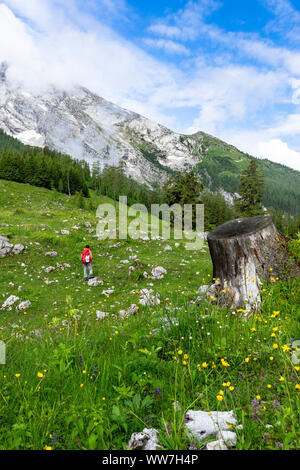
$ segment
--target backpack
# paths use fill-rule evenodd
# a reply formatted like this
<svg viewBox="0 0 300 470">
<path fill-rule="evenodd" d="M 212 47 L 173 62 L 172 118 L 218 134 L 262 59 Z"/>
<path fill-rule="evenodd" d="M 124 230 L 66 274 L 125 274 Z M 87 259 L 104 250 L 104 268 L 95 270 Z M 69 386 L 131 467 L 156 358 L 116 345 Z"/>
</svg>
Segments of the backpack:
<svg viewBox="0 0 300 470">
<path fill-rule="evenodd" d="M 83 250 L 81 259 L 84 264 L 87 264 L 91 262 L 91 254 L 90 250 L 85 250 L 87 249 Z"/>
</svg>

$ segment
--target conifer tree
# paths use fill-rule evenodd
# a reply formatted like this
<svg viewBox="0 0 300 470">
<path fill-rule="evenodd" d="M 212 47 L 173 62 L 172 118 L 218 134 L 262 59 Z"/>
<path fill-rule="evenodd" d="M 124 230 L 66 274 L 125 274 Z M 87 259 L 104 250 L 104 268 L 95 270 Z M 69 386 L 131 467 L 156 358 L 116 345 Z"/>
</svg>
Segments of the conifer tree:
<svg viewBox="0 0 300 470">
<path fill-rule="evenodd" d="M 246 217 L 250 217 L 260 215 L 264 213 L 262 205 L 262 191 L 265 187 L 262 176 L 259 172 L 258 167 L 256 160 L 252 160 L 249 165 L 247 169 L 242 173 L 240 179 L 240 183 L 238 193 L 240 197 L 235 199 L 235 208 L 238 216 Z"/>
</svg>

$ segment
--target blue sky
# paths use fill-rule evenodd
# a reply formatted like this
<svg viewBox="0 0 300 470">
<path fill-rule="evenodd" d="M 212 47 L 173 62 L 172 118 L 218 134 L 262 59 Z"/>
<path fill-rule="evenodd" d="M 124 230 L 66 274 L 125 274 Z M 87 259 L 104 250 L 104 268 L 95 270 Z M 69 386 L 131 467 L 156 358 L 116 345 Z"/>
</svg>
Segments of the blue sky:
<svg viewBox="0 0 300 470">
<path fill-rule="evenodd" d="M 77 84 L 85 86 L 119 105 L 138 112 L 167 126 L 178 132 L 192 133 L 201 130 L 216 136 L 254 155 L 271 159 L 300 170 L 300 0 L 164 0 L 148 2 L 136 0 L 0 0 L 0 60 L 8 60 L 10 79 L 36 91 L 46 89 L 50 83 L 65 89 Z"/>
</svg>

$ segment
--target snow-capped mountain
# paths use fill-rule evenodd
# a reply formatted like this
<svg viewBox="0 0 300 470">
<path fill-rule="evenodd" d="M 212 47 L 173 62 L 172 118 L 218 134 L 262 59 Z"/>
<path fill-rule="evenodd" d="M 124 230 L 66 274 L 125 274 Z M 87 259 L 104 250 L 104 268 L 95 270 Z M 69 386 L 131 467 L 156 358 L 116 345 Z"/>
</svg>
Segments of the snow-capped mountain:
<svg viewBox="0 0 300 470">
<path fill-rule="evenodd" d="M 6 79 L 5 68 L 3 64 L 0 70 L 0 127 L 8 134 L 15 137 L 25 144 L 42 147 L 47 146 L 61 152 L 67 153 L 75 158 L 87 160 L 91 164 L 99 162 L 102 167 L 105 163 L 116 164 L 123 159 L 127 174 L 131 176 L 138 181 L 150 185 L 165 178 L 171 170 L 181 170 L 192 167 L 196 162 L 192 152 L 196 144 L 199 148 L 199 136 L 183 136 L 170 130 L 165 127 L 135 113 L 124 109 L 102 98 L 82 87 L 78 87 L 69 92 L 60 91 L 54 88 L 41 95 L 30 93 L 19 88 L 12 88 Z"/>
</svg>

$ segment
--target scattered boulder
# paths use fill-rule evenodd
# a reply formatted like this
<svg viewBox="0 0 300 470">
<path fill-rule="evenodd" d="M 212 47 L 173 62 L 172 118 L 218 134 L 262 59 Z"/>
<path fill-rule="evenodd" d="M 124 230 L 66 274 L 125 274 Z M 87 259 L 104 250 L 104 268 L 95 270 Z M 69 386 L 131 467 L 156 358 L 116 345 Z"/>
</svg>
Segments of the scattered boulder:
<svg viewBox="0 0 300 470">
<path fill-rule="evenodd" d="M 167 245 L 164 247 L 164 251 L 172 251 L 172 247 L 169 245 Z"/>
<path fill-rule="evenodd" d="M 215 440 L 217 441 L 212 441 L 207 444 L 206 446 L 206 450 L 228 450 L 227 446 L 226 445 L 223 440 Z"/>
<path fill-rule="evenodd" d="M 101 278 L 97 277 L 93 278 L 88 280 L 88 286 L 92 287 L 96 286 L 103 285 L 103 282 Z"/>
<path fill-rule="evenodd" d="M 157 438 L 158 434 L 157 430 L 153 428 L 146 428 L 141 432 L 137 432 L 133 433 L 131 437 L 127 446 L 127 449 L 138 450 L 156 450 L 159 445 L 160 447 L 160 445 Z"/>
<path fill-rule="evenodd" d="M 137 310 L 138 310 L 138 306 L 136 304 L 132 304 L 127 310 L 120 310 L 119 313 L 120 317 L 123 318 L 123 319 L 133 315 L 136 314 Z"/>
<path fill-rule="evenodd" d="M 44 271 L 48 274 L 54 271 L 56 269 L 52 266 L 50 266 L 44 269 Z"/>
<path fill-rule="evenodd" d="M 188 410 L 185 416 L 186 421 L 185 425 L 190 435 L 194 437 L 195 439 L 200 441 L 211 436 L 216 436 L 218 440 L 222 439 L 228 446 L 233 447 L 236 445 L 236 434 L 228 429 L 228 424 L 237 425 L 237 423 L 233 410 L 224 412 L 214 411 L 209 412 L 203 411 Z"/>
<path fill-rule="evenodd" d="M 159 266 L 154 268 L 153 268 L 151 272 L 151 278 L 155 280 L 159 280 L 165 277 L 163 276 L 168 273 L 167 272 L 163 267 Z"/>
<path fill-rule="evenodd" d="M 20 254 L 25 248 L 22 244 L 18 244 L 14 245 L 14 246 L 12 250 L 12 253 L 16 255 Z"/>
<path fill-rule="evenodd" d="M 3 303 L 1 308 L 4 309 L 8 308 L 7 309 L 11 310 L 12 306 L 15 302 L 19 300 L 19 297 L 12 295 L 8 297 L 4 303 Z"/>
<path fill-rule="evenodd" d="M 49 256 L 54 257 L 58 255 L 59 254 L 55 251 L 52 251 L 45 253 L 45 256 Z"/>
<path fill-rule="evenodd" d="M 31 305 L 31 304 L 30 300 L 26 300 L 28 301 L 22 301 L 16 308 L 16 309 L 21 311 L 26 309 L 30 307 Z"/>
<path fill-rule="evenodd" d="M 109 315 L 108 312 L 104 312 L 97 310 L 95 312 L 97 321 L 98 320 L 102 320 L 108 316 Z"/>
<path fill-rule="evenodd" d="M 152 289 L 147 289 L 145 288 L 140 291 L 141 296 L 139 302 L 141 304 L 146 306 L 150 306 L 159 305 L 160 303 L 159 294 L 154 295 L 154 293 Z"/>
</svg>

